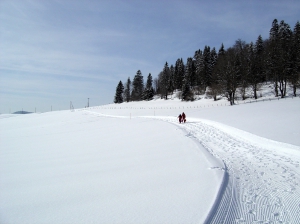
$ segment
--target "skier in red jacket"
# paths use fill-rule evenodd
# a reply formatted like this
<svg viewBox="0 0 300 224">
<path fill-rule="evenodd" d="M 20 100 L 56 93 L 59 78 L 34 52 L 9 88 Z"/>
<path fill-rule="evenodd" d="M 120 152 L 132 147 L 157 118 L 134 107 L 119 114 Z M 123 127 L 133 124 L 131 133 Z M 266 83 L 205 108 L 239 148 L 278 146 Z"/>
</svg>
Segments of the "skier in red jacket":
<svg viewBox="0 0 300 224">
<path fill-rule="evenodd" d="M 185 124 L 186 120 L 186 116 L 184 112 L 182 114 L 182 122 L 184 122 Z"/>
<path fill-rule="evenodd" d="M 182 115 L 180 113 L 178 117 L 179 119 L 179 123 L 183 122 L 182 121 Z"/>
</svg>

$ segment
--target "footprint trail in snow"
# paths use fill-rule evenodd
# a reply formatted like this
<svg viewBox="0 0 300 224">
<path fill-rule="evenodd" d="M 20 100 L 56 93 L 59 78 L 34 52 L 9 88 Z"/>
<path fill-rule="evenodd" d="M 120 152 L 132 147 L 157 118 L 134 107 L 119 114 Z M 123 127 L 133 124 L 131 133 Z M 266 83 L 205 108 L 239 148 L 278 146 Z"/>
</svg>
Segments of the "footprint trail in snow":
<svg viewBox="0 0 300 224">
<path fill-rule="evenodd" d="M 208 223 L 300 223 L 300 173 L 299 160 L 300 147 L 290 145 L 263 139 L 267 144 L 243 139 L 234 132 L 227 131 L 210 124 L 204 121 L 199 121 L 182 124 L 178 124 L 177 119 L 168 117 L 150 117 L 175 124 L 188 133 L 188 137 L 194 138 L 198 141 L 212 154 L 223 161 L 226 168 L 220 196 L 216 201 L 206 221 Z M 290 150 L 299 152 L 293 154 L 289 154 Z M 271 147 L 275 145 L 275 149 Z M 277 150 L 278 146 L 281 150 Z"/>
</svg>

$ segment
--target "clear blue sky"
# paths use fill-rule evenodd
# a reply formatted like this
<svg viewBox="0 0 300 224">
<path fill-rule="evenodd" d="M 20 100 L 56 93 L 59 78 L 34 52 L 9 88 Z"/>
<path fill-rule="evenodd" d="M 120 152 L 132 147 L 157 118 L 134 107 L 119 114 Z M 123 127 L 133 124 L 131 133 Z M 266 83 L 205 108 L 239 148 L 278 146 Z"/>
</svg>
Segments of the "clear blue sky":
<svg viewBox="0 0 300 224">
<path fill-rule="evenodd" d="M 155 78 L 162 69 L 166 61 L 170 64 L 174 64 L 177 58 L 182 58 L 186 62 L 187 57 L 192 57 L 197 49 L 204 49 L 205 44 L 218 50 L 222 42 L 226 48 L 232 46 L 236 40 L 240 38 L 248 43 L 256 40 L 259 35 L 267 39 L 273 19 L 284 20 L 293 28 L 300 16 L 300 1 L 265 0 L 237 1 L 155 0 L 144 1 L 140 0 L 133 1 L 101 0 L 97 1 L 79 0 L 0 0 L 0 113 L 8 113 L 20 110 L 45 112 L 51 110 L 68 109 L 71 100 L 75 108 L 85 107 L 90 97 L 90 106 L 94 106 L 112 103 L 117 85 L 121 79 L 124 83 L 128 77 L 133 78 L 137 70 L 141 70 L 145 81 L 149 72 Z"/>
</svg>

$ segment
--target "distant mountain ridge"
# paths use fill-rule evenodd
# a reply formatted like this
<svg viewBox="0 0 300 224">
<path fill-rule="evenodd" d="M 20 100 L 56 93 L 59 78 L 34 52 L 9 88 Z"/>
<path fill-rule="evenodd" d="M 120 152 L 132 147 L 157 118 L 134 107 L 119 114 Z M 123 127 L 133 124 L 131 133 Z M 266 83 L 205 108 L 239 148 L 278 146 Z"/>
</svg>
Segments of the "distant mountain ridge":
<svg viewBox="0 0 300 224">
<path fill-rule="evenodd" d="M 34 112 L 22 111 L 17 111 L 12 114 L 29 114 Z"/>
</svg>

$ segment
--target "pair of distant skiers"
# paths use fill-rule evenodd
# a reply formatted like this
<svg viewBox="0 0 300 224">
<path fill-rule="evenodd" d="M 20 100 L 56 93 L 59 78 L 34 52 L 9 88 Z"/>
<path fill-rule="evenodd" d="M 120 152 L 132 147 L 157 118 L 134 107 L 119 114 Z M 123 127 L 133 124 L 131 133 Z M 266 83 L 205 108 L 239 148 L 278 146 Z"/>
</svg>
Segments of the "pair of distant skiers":
<svg viewBox="0 0 300 224">
<path fill-rule="evenodd" d="M 186 121 L 186 116 L 184 112 L 178 116 L 179 119 L 179 123 L 185 123 Z"/>
</svg>

